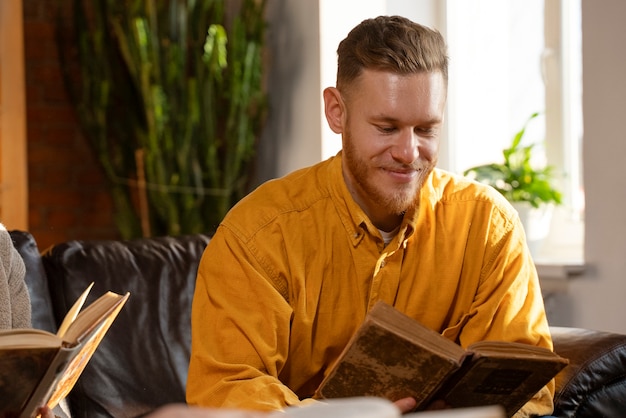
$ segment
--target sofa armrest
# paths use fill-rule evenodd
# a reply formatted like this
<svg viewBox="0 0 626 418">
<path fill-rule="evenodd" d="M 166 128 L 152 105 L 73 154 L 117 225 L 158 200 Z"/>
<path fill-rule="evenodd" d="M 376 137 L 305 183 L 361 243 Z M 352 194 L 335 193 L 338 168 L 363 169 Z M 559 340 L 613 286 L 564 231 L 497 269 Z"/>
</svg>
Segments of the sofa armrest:
<svg viewBox="0 0 626 418">
<path fill-rule="evenodd" d="M 554 351 L 560 355 L 569 359 L 570 364 L 555 377 L 556 387 L 554 400 L 555 406 L 554 415 L 558 417 L 594 418 L 623 416 L 626 406 L 626 335 L 615 333 L 586 329 L 563 327 L 550 327 L 554 345 Z"/>
</svg>

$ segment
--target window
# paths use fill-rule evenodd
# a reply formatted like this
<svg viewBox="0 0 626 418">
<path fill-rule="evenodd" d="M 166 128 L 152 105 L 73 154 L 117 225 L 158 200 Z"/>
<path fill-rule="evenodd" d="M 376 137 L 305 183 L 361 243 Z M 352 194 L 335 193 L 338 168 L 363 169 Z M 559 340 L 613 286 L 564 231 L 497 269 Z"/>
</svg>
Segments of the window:
<svg viewBox="0 0 626 418">
<path fill-rule="evenodd" d="M 582 134 L 581 93 L 581 45 L 580 0 L 519 0 L 503 2 L 499 0 L 448 0 L 446 15 L 446 36 L 450 50 L 450 85 L 448 111 L 448 142 L 440 166 L 458 173 L 474 165 L 501 160 L 501 151 L 533 112 L 541 112 L 543 116 L 532 121 L 526 135 L 526 142 L 543 144 L 540 161 L 554 166 L 561 179 L 558 186 L 564 194 L 564 205 L 556 210 L 547 242 L 542 247 L 541 258 L 551 261 L 582 261 L 583 241 L 583 192 L 580 157 Z"/>
<path fill-rule="evenodd" d="M 450 73 L 446 130 L 441 147 L 439 167 L 458 173 L 471 166 L 501 160 L 501 151 L 533 112 L 541 112 L 542 116 L 533 120 L 525 137 L 528 142 L 543 144 L 538 163 L 549 163 L 562 175 L 559 187 L 564 194 L 564 205 L 555 210 L 550 234 L 540 256 L 551 262 L 582 263 L 583 247 L 583 193 L 581 167 L 582 116 L 581 107 L 581 43 L 580 0 L 389 0 L 385 2 L 371 0 L 359 3 L 358 9 L 370 17 L 380 13 L 399 14 L 442 31 L 449 45 Z M 354 24 L 324 17 L 331 12 L 337 15 L 334 4 L 325 14 L 322 6 L 320 33 L 323 42 L 330 32 L 337 35 L 330 43 L 333 49 Z M 326 126 L 322 112 L 324 158 L 334 154 L 342 145 Z M 321 66 L 329 70 L 321 86 L 333 85 L 336 61 L 329 59 Z M 356 6 L 346 0 L 346 8 Z M 363 10 L 364 3 L 373 9 Z M 332 56 L 327 49 L 323 56 Z"/>
</svg>

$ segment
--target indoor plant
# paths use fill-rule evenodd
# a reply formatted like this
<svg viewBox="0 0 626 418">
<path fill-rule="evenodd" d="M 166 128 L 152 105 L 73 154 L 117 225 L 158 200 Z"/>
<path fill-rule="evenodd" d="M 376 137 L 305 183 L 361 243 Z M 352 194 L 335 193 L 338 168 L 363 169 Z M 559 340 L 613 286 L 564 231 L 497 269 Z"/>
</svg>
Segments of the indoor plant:
<svg viewBox="0 0 626 418">
<path fill-rule="evenodd" d="M 553 185 L 555 178 L 552 166 L 537 167 L 532 165 L 532 152 L 536 144 L 522 145 L 521 142 L 530 121 L 537 117 L 540 113 L 533 113 L 519 131 L 514 135 L 510 146 L 502 151 L 504 162 L 494 163 L 476 166 L 465 170 L 464 174 L 480 182 L 488 184 L 496 189 L 511 202 L 526 202 L 536 209 L 544 204 L 562 204 L 562 195 Z"/>
<path fill-rule="evenodd" d="M 60 49 L 66 83 L 84 134 L 95 153 L 111 188 L 116 223 L 123 239 L 141 236 L 174 235 L 213 231 L 230 207 L 246 194 L 251 184 L 255 150 L 266 115 L 266 97 L 263 84 L 263 50 L 265 30 L 265 0 L 203 0 L 145 0 L 123 1 L 101 0 L 65 0 L 59 9 L 70 18 L 60 22 Z"/>
<path fill-rule="evenodd" d="M 538 252 L 541 242 L 548 233 L 553 207 L 562 203 L 562 194 L 554 185 L 556 178 L 553 167 L 549 165 L 538 167 L 532 164 L 533 150 L 537 144 L 521 145 L 528 124 L 540 114 L 534 112 L 527 120 L 522 127 L 513 137 L 509 147 L 502 150 L 503 162 L 475 166 L 464 171 L 464 175 L 491 186 L 501 193 L 517 210 L 524 226 L 529 244 L 533 253 Z"/>
</svg>

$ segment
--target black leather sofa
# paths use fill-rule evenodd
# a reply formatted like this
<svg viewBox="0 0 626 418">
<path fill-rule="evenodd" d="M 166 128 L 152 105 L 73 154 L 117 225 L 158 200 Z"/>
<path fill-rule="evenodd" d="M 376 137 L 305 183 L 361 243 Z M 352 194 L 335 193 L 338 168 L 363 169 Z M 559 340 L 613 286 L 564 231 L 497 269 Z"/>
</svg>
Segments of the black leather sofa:
<svg viewBox="0 0 626 418">
<path fill-rule="evenodd" d="M 185 401 L 185 386 L 190 348 L 190 310 L 197 266 L 203 251 L 210 239 L 208 235 L 154 238 L 128 241 L 74 241 L 56 245 L 41 254 L 34 239 L 28 232 L 11 231 L 11 236 L 27 267 L 27 281 L 33 305 L 33 326 L 54 331 L 67 310 L 89 283 L 95 283 L 87 303 L 108 290 L 120 293 L 131 291 L 131 297 L 93 357 L 67 400 L 73 417 L 140 417 L 162 405 Z M 552 327 L 555 351 L 570 360 L 570 364 L 556 377 L 555 415 L 564 418 L 613 418 L 626 416 L 626 335 L 582 329 Z"/>
</svg>

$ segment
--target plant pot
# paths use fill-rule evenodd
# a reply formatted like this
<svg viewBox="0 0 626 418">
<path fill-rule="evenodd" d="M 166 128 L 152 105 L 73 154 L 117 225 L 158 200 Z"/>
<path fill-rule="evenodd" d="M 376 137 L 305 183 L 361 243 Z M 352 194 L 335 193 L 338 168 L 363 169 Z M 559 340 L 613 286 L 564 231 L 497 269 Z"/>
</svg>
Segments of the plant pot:
<svg viewBox="0 0 626 418">
<path fill-rule="evenodd" d="M 537 258 L 541 250 L 542 245 L 549 233 L 554 206 L 553 204 L 546 204 L 536 208 L 527 202 L 511 202 L 518 213 L 525 231 L 528 247 L 533 258 Z"/>
</svg>

